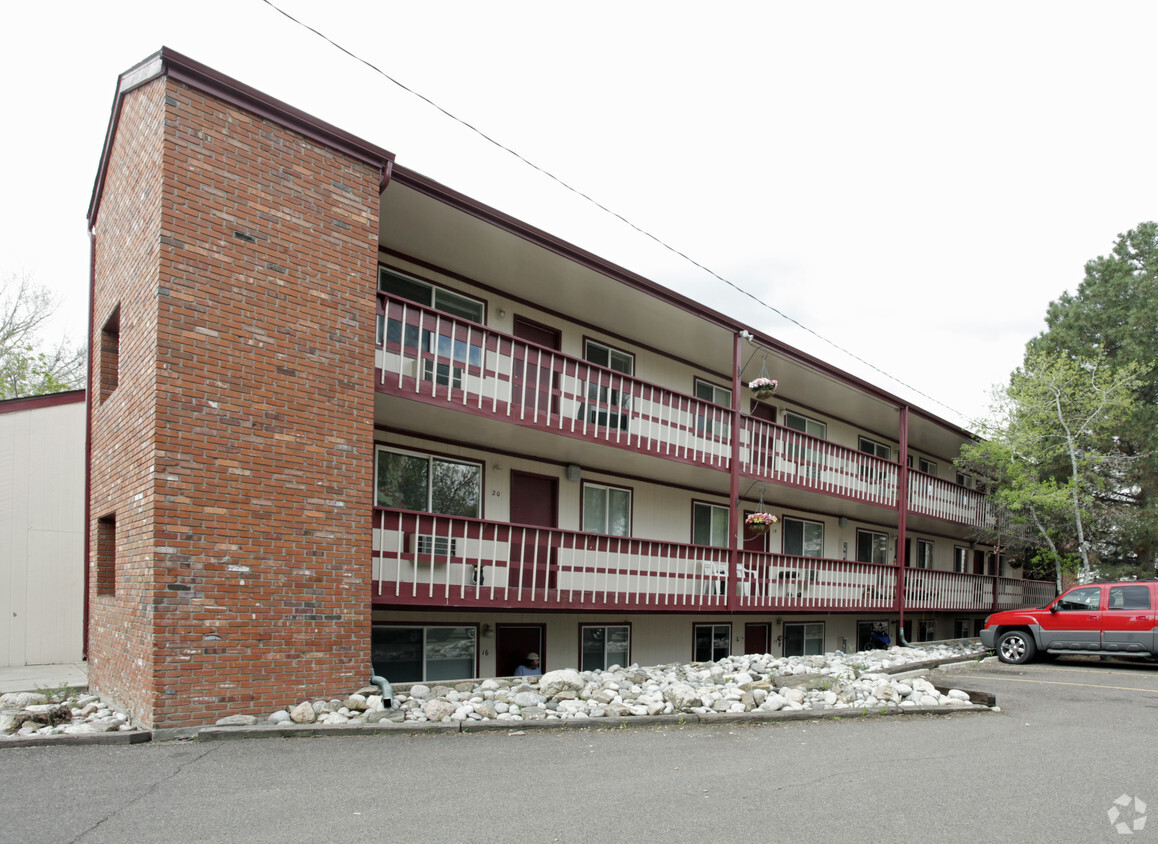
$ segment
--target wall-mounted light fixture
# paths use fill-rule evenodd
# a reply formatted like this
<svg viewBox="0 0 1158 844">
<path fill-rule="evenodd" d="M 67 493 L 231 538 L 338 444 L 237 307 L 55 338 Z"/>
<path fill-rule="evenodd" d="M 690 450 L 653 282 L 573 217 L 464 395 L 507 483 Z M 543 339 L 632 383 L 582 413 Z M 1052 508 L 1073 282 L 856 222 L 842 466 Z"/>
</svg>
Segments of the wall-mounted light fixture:
<svg viewBox="0 0 1158 844">
<path fill-rule="evenodd" d="M 566 479 L 571 482 L 578 482 L 581 477 L 581 469 L 579 465 L 575 464 L 569 464 L 566 468 Z"/>
<path fill-rule="evenodd" d="M 841 528 L 846 528 L 848 525 L 848 517 L 842 516 L 838 518 L 838 523 Z"/>
<path fill-rule="evenodd" d="M 484 637 L 493 637 L 494 633 L 494 629 L 492 625 L 484 623 L 481 629 L 481 635 Z"/>
</svg>

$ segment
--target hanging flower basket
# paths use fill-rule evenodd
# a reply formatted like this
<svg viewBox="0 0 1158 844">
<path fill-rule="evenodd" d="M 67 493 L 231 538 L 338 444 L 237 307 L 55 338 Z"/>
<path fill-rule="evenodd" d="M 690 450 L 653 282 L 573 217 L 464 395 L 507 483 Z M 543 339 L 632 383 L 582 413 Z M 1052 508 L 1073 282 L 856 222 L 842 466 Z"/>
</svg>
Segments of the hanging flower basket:
<svg viewBox="0 0 1158 844">
<path fill-rule="evenodd" d="M 763 377 L 755 379 L 749 383 L 749 387 L 756 398 L 762 400 L 770 398 L 775 394 L 778 384 L 776 380 Z"/>
<path fill-rule="evenodd" d="M 751 533 L 758 535 L 762 535 L 768 532 L 772 526 L 778 522 L 778 518 L 772 514 L 761 512 L 751 514 L 745 518 L 745 525 Z"/>
</svg>

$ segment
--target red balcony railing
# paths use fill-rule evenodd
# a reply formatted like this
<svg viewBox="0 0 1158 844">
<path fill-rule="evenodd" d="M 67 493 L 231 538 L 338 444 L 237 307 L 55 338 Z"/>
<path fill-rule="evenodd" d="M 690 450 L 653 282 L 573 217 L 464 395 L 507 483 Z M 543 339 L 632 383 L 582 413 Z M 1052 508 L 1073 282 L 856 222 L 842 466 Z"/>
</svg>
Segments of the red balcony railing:
<svg viewBox="0 0 1158 844">
<path fill-rule="evenodd" d="M 889 611 L 895 607 L 897 566 L 754 552 L 742 552 L 738 582 L 738 604 L 741 609 L 764 610 L 858 610 Z"/>
<path fill-rule="evenodd" d="M 374 510 L 373 601 L 395 605 L 539 609 L 667 611 L 721 611 L 727 609 L 728 549 L 680 543 L 611 536 L 388 509 Z M 897 605 L 897 566 L 741 551 L 732 608 L 741 611 L 893 611 Z M 1051 583 L 930 570 L 907 569 L 903 597 L 906 610 L 979 611 L 1042 604 L 1054 595 Z"/>
<path fill-rule="evenodd" d="M 727 549 L 508 524 L 396 510 L 374 511 L 373 601 L 428 606 L 601 609 L 670 610 L 724 609 L 726 603 L 720 570 L 726 572 Z"/>
<path fill-rule="evenodd" d="M 401 300 L 381 298 L 378 365 L 382 390 L 428 402 L 457 404 L 464 409 L 578 437 L 724 469 L 730 464 L 730 410 L 478 325 Z"/>
<path fill-rule="evenodd" d="M 523 425 L 723 470 L 731 468 L 731 409 L 680 393 L 414 303 L 380 296 L 377 362 L 380 390 L 428 403 L 457 406 L 465 411 L 506 419 Z M 898 506 L 899 464 L 779 425 L 744 416 L 741 429 L 740 470 L 746 476 L 892 508 Z M 979 492 L 909 469 L 909 511 L 979 528 L 993 525 L 993 509 L 990 499 Z"/>
<path fill-rule="evenodd" d="M 980 492 L 913 469 L 908 469 L 909 474 L 908 489 L 908 508 L 912 512 L 978 528 L 992 528 L 994 524 L 995 509 L 991 498 Z"/>
<path fill-rule="evenodd" d="M 840 446 L 786 427 L 747 417 L 743 421 L 743 436 L 741 444 L 741 472 L 747 475 L 769 479 L 773 482 L 850 498 L 884 506 L 895 507 L 897 501 L 898 465 L 866 453 Z"/>
</svg>

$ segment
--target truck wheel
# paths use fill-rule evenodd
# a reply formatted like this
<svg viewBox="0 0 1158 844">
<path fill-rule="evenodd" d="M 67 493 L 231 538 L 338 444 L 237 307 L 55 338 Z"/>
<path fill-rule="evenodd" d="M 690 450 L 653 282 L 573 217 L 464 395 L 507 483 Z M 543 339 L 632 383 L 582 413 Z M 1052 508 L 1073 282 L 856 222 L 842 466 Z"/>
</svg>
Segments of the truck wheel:
<svg viewBox="0 0 1158 844">
<path fill-rule="evenodd" d="M 1037 648 L 1030 634 L 1020 630 L 1013 630 L 1003 633 L 997 640 L 997 654 L 1001 662 L 1012 664 L 1023 664 L 1032 660 L 1036 654 Z"/>
</svg>

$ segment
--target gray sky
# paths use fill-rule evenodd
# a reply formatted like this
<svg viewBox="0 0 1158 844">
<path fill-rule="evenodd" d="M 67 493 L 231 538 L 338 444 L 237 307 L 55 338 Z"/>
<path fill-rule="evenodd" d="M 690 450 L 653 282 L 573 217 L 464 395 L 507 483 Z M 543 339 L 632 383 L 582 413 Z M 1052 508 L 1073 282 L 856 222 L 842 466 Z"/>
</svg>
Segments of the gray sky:
<svg viewBox="0 0 1158 844">
<path fill-rule="evenodd" d="M 1024 342 L 1041 330 L 1048 301 L 1080 284 L 1085 261 L 1111 250 L 1116 235 L 1158 215 L 1153 38 L 1158 29 L 1158 2 L 787 3 L 593 2 L 420 3 L 278 0 L 280 6 L 403 83 L 809 328 L 925 394 L 921 396 L 763 308 L 532 170 L 276 12 L 260 0 L 208 0 L 196 5 L 114 0 L 68 7 L 26 3 L 4 12 L 8 41 L 0 59 L 7 83 L 0 273 L 27 273 L 66 297 L 55 328 L 81 339 L 86 319 L 89 248 L 85 218 L 118 73 L 165 45 L 394 152 L 400 163 L 749 323 L 962 425 L 985 411 L 989 389 L 1020 362 Z"/>
</svg>

